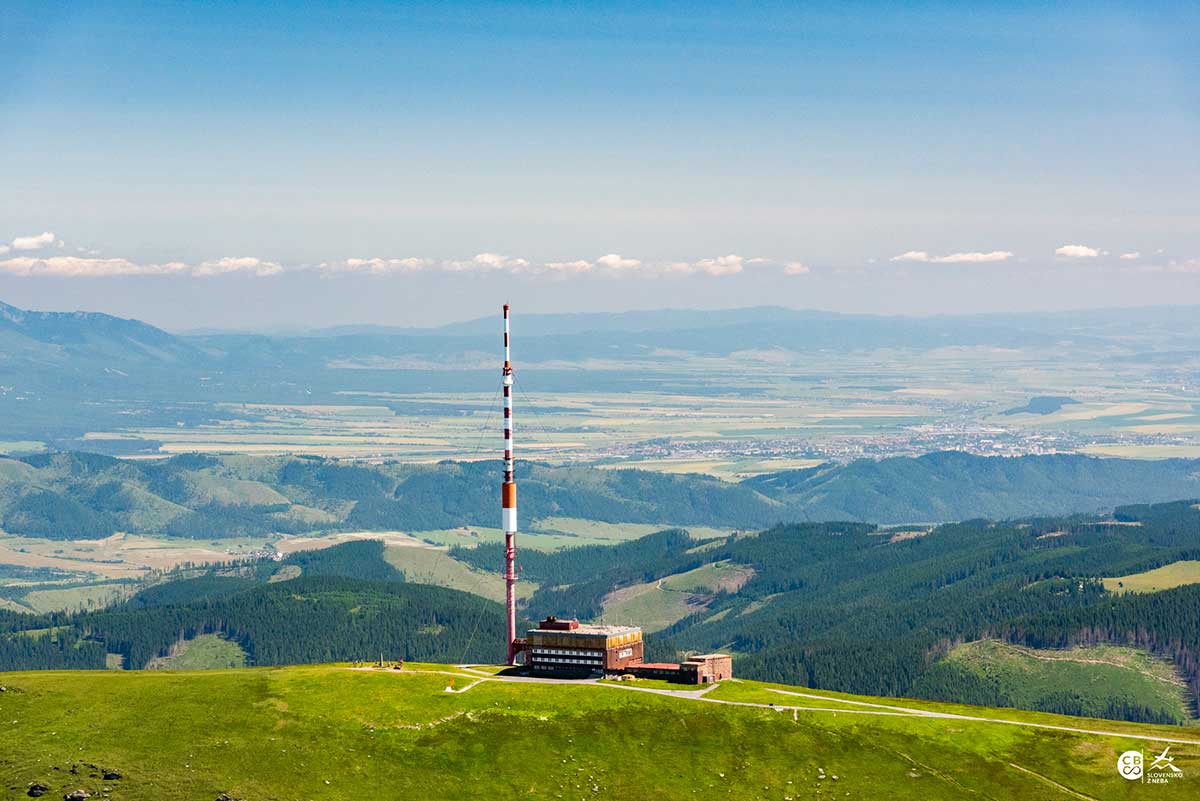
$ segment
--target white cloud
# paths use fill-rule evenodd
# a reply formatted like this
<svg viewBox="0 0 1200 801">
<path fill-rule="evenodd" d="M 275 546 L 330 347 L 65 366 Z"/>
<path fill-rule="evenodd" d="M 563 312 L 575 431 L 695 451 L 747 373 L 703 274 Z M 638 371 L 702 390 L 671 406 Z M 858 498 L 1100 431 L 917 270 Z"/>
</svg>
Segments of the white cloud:
<svg viewBox="0 0 1200 801">
<path fill-rule="evenodd" d="M 695 262 L 675 262 L 664 265 L 660 268 L 664 273 L 685 275 L 704 274 L 717 277 L 739 274 L 743 271 L 746 260 L 742 257 L 735 254 L 712 258 L 702 259 Z"/>
<path fill-rule="evenodd" d="M 583 259 L 565 262 L 548 262 L 543 265 L 546 270 L 555 273 L 564 275 L 569 274 L 577 274 L 589 271 L 594 267 L 593 263 Z"/>
<path fill-rule="evenodd" d="M 930 262 L 930 255 L 924 251 L 908 251 L 890 258 L 889 261 L 898 262 Z"/>
<path fill-rule="evenodd" d="M 490 252 L 483 252 L 468 260 L 453 260 L 441 262 L 441 269 L 452 272 L 491 271 L 506 269 L 513 270 L 519 270 L 529 267 L 529 262 L 522 258 L 513 258 Z"/>
<path fill-rule="evenodd" d="M 743 271 L 744 258 L 734 254 L 701 260 L 691 265 L 694 271 L 705 273 L 712 276 L 723 276 L 739 274 Z"/>
<path fill-rule="evenodd" d="M 207 261 L 192 269 L 191 274 L 198 277 L 208 277 L 243 272 L 249 273 L 258 277 L 264 277 L 277 275 L 283 272 L 283 268 L 279 263 L 263 260 L 256 257 L 225 257 L 217 260 Z"/>
<path fill-rule="evenodd" d="M 1067 258 L 1095 258 L 1101 254 L 1097 249 L 1083 245 L 1073 244 L 1061 246 L 1055 250 L 1055 255 Z"/>
<path fill-rule="evenodd" d="M 477 255 L 469 262 L 473 265 L 488 269 L 494 269 L 503 268 L 506 258 L 498 254 L 485 252 Z"/>
<path fill-rule="evenodd" d="M 413 257 L 394 259 L 377 258 L 368 259 L 358 258 L 349 258 L 342 261 L 321 263 L 317 268 L 320 272 L 327 274 L 351 273 L 373 275 L 389 275 L 399 273 L 409 273 L 421 271 L 436 263 L 431 260 Z"/>
<path fill-rule="evenodd" d="M 67 256 L 56 256 L 48 258 L 18 257 L 0 261 L 0 272 L 23 277 L 49 276 L 54 277 L 101 277 L 178 274 L 187 272 L 189 266 L 176 262 L 161 264 L 140 264 L 119 258 L 102 259 Z"/>
<path fill-rule="evenodd" d="M 1119 258 L 1122 260 L 1127 261 L 1137 260 L 1141 257 L 1141 253 L 1137 251 L 1122 253 Z"/>
<path fill-rule="evenodd" d="M 154 276 L 175 275 L 205 277 L 240 272 L 247 272 L 259 276 L 276 275 L 284 270 L 280 264 L 251 257 L 229 258 L 206 262 L 194 267 L 181 262 L 153 263 L 139 263 L 123 258 L 98 258 L 79 256 L 52 256 L 43 258 L 26 256 L 20 256 L 0 261 L 0 273 L 23 277 L 51 277 L 96 278 L 124 276 Z"/>
<path fill-rule="evenodd" d="M 636 270 L 642 266 L 641 260 L 625 258 L 617 254 L 608 254 L 601 257 L 596 260 L 596 265 L 615 271 L 621 271 Z"/>
<path fill-rule="evenodd" d="M 785 262 L 761 257 L 747 259 L 734 253 L 690 262 L 647 262 L 613 253 L 592 260 L 582 259 L 532 263 L 525 259 L 486 251 L 464 260 L 423 258 L 351 257 L 319 263 L 285 266 L 278 262 L 251 256 L 230 256 L 188 264 L 178 262 L 160 263 L 140 263 L 126 258 L 99 258 L 99 251 L 79 247 L 75 256 L 18 256 L 0 260 L 0 274 L 26 276 L 92 277 L 113 276 L 152 276 L 171 275 L 201 278 L 238 274 L 260 277 L 276 276 L 286 273 L 316 273 L 324 277 L 345 275 L 393 276 L 424 272 L 469 273 L 474 272 L 545 276 L 566 279 L 582 275 L 657 277 L 668 275 L 704 275 L 716 277 L 735 276 L 744 273 L 748 265 L 764 265 L 788 275 L 806 275 L 810 269 L 800 261 Z M 12 249 L 0 244 L 0 255 Z"/>
<path fill-rule="evenodd" d="M 927 251 L 908 251 L 888 259 L 893 262 L 912 262 L 946 264 L 971 263 L 987 263 L 1007 261 L 1013 257 L 1013 253 L 1008 251 L 972 252 L 960 252 L 948 254 L 941 256 L 931 256 Z"/>
<path fill-rule="evenodd" d="M 935 263 L 987 263 L 1007 261 L 1012 258 L 1013 253 L 1006 251 L 992 251 L 988 252 L 970 252 L 954 253 L 935 259 Z"/>
<path fill-rule="evenodd" d="M 11 244 L 12 249 L 25 251 L 42 249 L 52 244 L 56 241 L 55 235 L 50 232 L 43 232 L 42 234 L 22 237 L 17 237 L 13 239 Z"/>
</svg>

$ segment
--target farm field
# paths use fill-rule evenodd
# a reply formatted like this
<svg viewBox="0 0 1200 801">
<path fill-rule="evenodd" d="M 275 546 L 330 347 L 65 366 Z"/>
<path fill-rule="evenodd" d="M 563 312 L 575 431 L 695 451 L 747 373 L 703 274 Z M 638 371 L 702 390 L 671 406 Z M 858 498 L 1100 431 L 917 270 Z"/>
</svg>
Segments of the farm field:
<svg viewBox="0 0 1200 801">
<path fill-rule="evenodd" d="M 285 556 L 300 551 L 320 550 L 356 540 L 383 540 L 390 561 L 413 581 L 475 592 L 495 600 L 503 597 L 502 586 L 493 575 L 479 572 L 446 555 L 449 548 L 456 545 L 470 547 L 486 542 L 503 542 L 503 532 L 485 526 L 428 531 L 345 531 L 307 536 L 273 535 L 202 541 L 118 533 L 102 540 L 51 540 L 28 537 L 0 537 L 0 564 L 44 572 L 44 578 L 19 582 L 0 580 L 12 597 L 2 598 L 5 609 L 36 612 L 69 611 L 107 606 L 127 598 L 144 582 L 182 565 L 200 565 L 256 558 L 272 551 Z M 575 518 L 549 518 L 533 522 L 531 531 L 520 533 L 521 548 L 549 551 L 585 545 L 610 545 L 676 526 L 669 524 L 614 524 Z M 727 536 L 726 530 L 700 526 L 688 528 L 697 539 Z M 532 594 L 533 586 L 523 581 L 519 586 L 522 598 Z M 28 592 L 13 596 L 19 586 L 28 585 Z"/>
<path fill-rule="evenodd" d="M 679 525 L 670 522 L 646 524 L 642 523 L 611 523 L 580 518 L 550 517 L 530 521 L 529 528 L 519 533 L 521 547 L 544 551 L 554 551 L 562 548 L 589 545 L 609 545 L 634 539 L 669 528 L 685 528 L 696 539 L 707 539 L 728 536 L 728 530 L 705 526 Z M 411 532 L 411 536 L 427 544 L 470 547 L 487 542 L 503 542 L 503 532 L 498 528 L 470 526 L 453 529 Z"/>
<path fill-rule="evenodd" d="M 201 562 L 224 561 L 250 555 L 263 549 L 271 537 L 236 538 L 202 541 L 173 538 L 158 538 L 132 534 L 118 533 L 101 540 L 52 540 L 33 537 L 0 536 L 0 563 L 34 567 L 48 567 L 115 578 L 124 578 L 151 570 L 166 570 L 185 562 Z"/>
<path fill-rule="evenodd" d="M 1200 561 L 1192 560 L 1181 560 L 1148 571 L 1114 578 L 1104 578 L 1103 582 L 1106 589 L 1113 592 L 1154 592 L 1194 583 L 1200 583 Z"/>
<path fill-rule="evenodd" d="M 1190 774 L 1200 757 L 1200 739 L 1175 729 L 973 707 L 874 699 L 750 682 L 725 682 L 710 692 L 713 702 L 654 686 L 506 681 L 489 671 L 443 665 L 406 665 L 403 670 L 358 670 L 335 666 L 183 672 L 57 672 L 0 674 L 5 725 L 0 731 L 0 798 L 20 799 L 31 782 L 44 783 L 56 797 L 76 789 L 137 801 L 174 797 L 345 799 L 364 796 L 441 799 L 479 798 L 498 793 L 523 798 L 577 799 L 631 795 L 653 788 L 657 799 L 692 799 L 699 790 L 725 798 L 961 799 L 965 794 L 991 798 L 1120 799 L 1140 797 L 1115 770 L 1117 755 L 1127 750 L 1162 751 L 1164 736 L 1179 741 L 1170 747 L 1186 776 L 1153 789 L 1156 798 L 1193 798 Z M 117 771 L 122 778 L 105 780 L 91 765 Z"/>
<path fill-rule="evenodd" d="M 611 393 L 597 390 L 584 370 L 576 388 L 561 388 L 562 364 L 523 364 L 515 397 L 520 456 L 549 463 L 593 463 L 608 467 L 635 466 L 666 472 L 703 472 L 734 481 L 763 473 L 803 467 L 828 459 L 915 454 L 940 447 L 984 453 L 1077 452 L 1155 458 L 1200 454 L 1200 387 L 1167 382 L 1152 366 L 1125 365 L 1116 378 L 1099 353 L 1082 360 L 1053 350 L 952 347 L 919 352 L 821 353 L 779 350 L 771 354 L 737 353 L 721 358 L 682 353 L 675 359 L 605 363 L 603 367 L 643 376 L 648 389 Z M 344 390 L 324 402 L 309 404 L 217 403 L 220 419 L 184 426 L 135 426 L 90 431 L 82 443 L 145 442 L 165 453 L 309 454 L 364 460 L 396 459 L 414 463 L 495 458 L 499 410 L 497 394 L 483 387 L 477 392 L 395 392 Z M 1010 413 L 1042 395 L 1075 400 L 1048 414 Z M 673 383 L 693 390 L 674 392 L 665 389 Z"/>
</svg>

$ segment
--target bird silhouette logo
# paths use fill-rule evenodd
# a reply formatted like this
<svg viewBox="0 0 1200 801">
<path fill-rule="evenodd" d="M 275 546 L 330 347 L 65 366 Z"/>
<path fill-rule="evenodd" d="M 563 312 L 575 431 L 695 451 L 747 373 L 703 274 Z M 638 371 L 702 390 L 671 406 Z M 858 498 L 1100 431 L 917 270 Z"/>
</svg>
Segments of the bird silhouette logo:
<svg viewBox="0 0 1200 801">
<path fill-rule="evenodd" d="M 1182 770 L 1174 765 L 1174 757 L 1168 755 L 1171 746 L 1167 746 L 1162 753 L 1156 756 L 1151 763 L 1149 767 L 1149 771 L 1169 771 L 1178 774 L 1183 774 Z"/>
</svg>

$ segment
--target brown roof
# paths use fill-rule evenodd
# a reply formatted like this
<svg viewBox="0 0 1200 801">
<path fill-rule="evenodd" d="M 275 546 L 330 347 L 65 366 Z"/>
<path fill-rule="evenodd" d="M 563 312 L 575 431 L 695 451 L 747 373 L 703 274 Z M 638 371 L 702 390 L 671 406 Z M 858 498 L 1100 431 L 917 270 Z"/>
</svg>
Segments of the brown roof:
<svg viewBox="0 0 1200 801">
<path fill-rule="evenodd" d="M 576 636 L 604 636 L 625 634 L 640 633 L 642 628 L 635 626 L 601 625 L 597 624 L 579 624 L 576 628 L 568 630 L 564 629 L 547 629 L 539 628 L 529 629 L 530 633 Z"/>
<path fill-rule="evenodd" d="M 646 669 L 669 670 L 680 670 L 680 665 L 676 663 L 639 663 L 637 664 L 628 666 L 626 669 Z"/>
</svg>

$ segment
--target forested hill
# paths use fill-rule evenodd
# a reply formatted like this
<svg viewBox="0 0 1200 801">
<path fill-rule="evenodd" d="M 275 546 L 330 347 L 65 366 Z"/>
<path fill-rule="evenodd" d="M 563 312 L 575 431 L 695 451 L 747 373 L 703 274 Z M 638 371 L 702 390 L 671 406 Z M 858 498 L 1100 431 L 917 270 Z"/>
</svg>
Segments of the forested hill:
<svg viewBox="0 0 1200 801">
<path fill-rule="evenodd" d="M 844 466 L 827 466 L 762 475 L 741 483 L 775 500 L 794 513 L 788 520 L 851 520 L 892 523 L 941 522 L 979 518 L 999 519 L 1109 509 L 1118 505 L 1200 496 L 1200 460 L 1178 459 L 1155 461 L 1100 458 L 1069 454 L 985 457 L 959 452 L 937 452 L 914 458 L 891 458 L 878 461 L 861 459 Z"/>
<path fill-rule="evenodd" d="M 213 538 L 336 530 L 428 530 L 496 524 L 498 462 L 369 465 L 315 458 L 182 455 L 162 460 L 125 461 L 90 453 L 61 453 L 0 460 L 0 528 L 11 534 L 62 539 L 96 539 L 121 531 L 184 538 Z M 755 529 L 790 521 L 853 520 L 889 523 L 937 522 L 982 517 L 1001 519 L 1040 514 L 1090 512 L 1128 503 L 1200 496 L 1200 460 L 1140 461 L 1073 456 L 980 457 L 961 453 L 936 453 L 921 457 L 854 462 L 765 475 L 732 484 L 708 476 L 518 463 L 523 517 L 532 524 L 553 516 L 616 522 Z"/>
<path fill-rule="evenodd" d="M 251 665 L 275 665 L 385 658 L 451 662 L 492 660 L 504 630 L 502 608 L 495 602 L 452 589 L 404 583 L 404 576 L 384 561 L 380 542 L 361 540 L 322 551 L 292 555 L 282 565 L 271 561 L 231 568 L 223 568 L 149 587 L 124 604 L 94 613 L 35 615 L 0 611 L 0 671 L 33 668 L 104 669 L 111 653 L 127 668 L 143 668 L 178 644 L 204 634 L 218 634 L 241 647 Z M 272 580 L 288 575 L 281 567 L 301 568 L 301 576 L 288 580 Z"/>
<path fill-rule="evenodd" d="M 1050 689 L 1029 701 L 1013 696 L 1011 689 L 944 659 L 956 644 L 993 637 L 1033 648 L 1103 643 L 1140 648 L 1172 662 L 1187 681 L 1190 707 L 1200 701 L 1200 573 L 1200 507 L 1195 501 L 1119 508 L 1114 517 L 1037 518 L 1010 523 L 970 522 L 896 530 L 860 523 L 795 523 L 699 545 L 681 531 L 666 531 L 612 548 L 587 547 L 519 557 L 523 577 L 542 584 L 529 601 L 528 616 L 577 614 L 584 618 L 665 619 L 669 626 L 649 639 L 652 655 L 669 659 L 679 651 L 730 650 L 738 654 L 737 671 L 745 677 L 875 695 L 911 695 L 995 705 L 1020 705 L 1075 714 L 1180 722 L 1180 717 L 1116 682 L 1110 694 L 1090 694 L 1085 686 Z M 1178 587 L 1145 596 L 1108 591 L 1101 580 L 1149 570 L 1175 564 Z M 453 555 L 486 570 L 500 563 L 497 545 L 455 550 Z M 738 585 L 720 582 L 721 575 L 749 578 Z"/>
<path fill-rule="evenodd" d="M 1043 517 L 1005 523 L 982 521 L 893 529 L 857 522 L 798 523 L 698 542 L 683 530 L 666 530 L 617 545 L 518 552 L 522 583 L 536 588 L 521 611 L 529 620 L 552 614 L 634 622 L 646 626 L 650 659 L 673 659 L 684 653 L 730 650 L 741 676 L 865 694 L 909 696 L 1178 724 L 1195 718 L 1200 681 L 1200 503 L 1191 501 L 1122 507 L 1111 516 Z M 0 611 L 0 669 L 104 666 L 107 653 L 121 656 L 126 667 L 141 668 L 182 639 L 215 632 L 239 645 L 253 664 L 389 658 L 492 661 L 501 657 L 503 621 L 498 603 L 440 587 L 412 584 L 387 561 L 380 541 L 358 541 L 285 558 L 188 571 L 186 577 L 144 589 L 124 604 L 92 613 L 37 615 Z M 958 646 L 972 644 L 1016 660 L 1005 648 L 1120 647 L 1127 651 L 1097 659 L 1082 655 L 1065 678 L 1039 679 L 1008 672 L 1009 663 L 964 659 Z M 444 561 L 497 574 L 500 546 L 487 544 L 445 553 Z M 1070 656 L 1041 654 L 1048 664 L 1070 664 Z M 1147 585 L 1158 570 L 1166 583 Z M 1097 678 L 1089 664 L 1106 665 Z M 1127 594 L 1125 587 L 1158 591 Z"/>
</svg>

